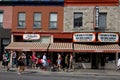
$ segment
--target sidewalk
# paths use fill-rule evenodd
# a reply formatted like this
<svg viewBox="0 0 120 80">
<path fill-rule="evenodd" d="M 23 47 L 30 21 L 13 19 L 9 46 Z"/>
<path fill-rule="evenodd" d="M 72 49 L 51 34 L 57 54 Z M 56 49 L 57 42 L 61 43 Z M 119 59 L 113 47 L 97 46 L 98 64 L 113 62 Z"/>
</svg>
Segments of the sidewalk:
<svg viewBox="0 0 120 80">
<path fill-rule="evenodd" d="M 103 69 L 105 70 L 91 69 L 76 69 L 75 71 L 63 72 L 65 71 L 57 72 L 45 71 L 38 69 L 27 69 L 26 68 L 25 73 L 37 73 L 50 74 L 54 74 L 67 75 L 79 76 L 80 75 L 95 75 L 108 76 L 120 76 L 120 70 L 116 71 L 117 70 L 109 70 Z M 10 68 L 10 72 L 16 72 L 17 69 L 15 68 Z M 7 72 L 5 68 L 1 68 L 0 71 L 5 72 Z"/>
</svg>

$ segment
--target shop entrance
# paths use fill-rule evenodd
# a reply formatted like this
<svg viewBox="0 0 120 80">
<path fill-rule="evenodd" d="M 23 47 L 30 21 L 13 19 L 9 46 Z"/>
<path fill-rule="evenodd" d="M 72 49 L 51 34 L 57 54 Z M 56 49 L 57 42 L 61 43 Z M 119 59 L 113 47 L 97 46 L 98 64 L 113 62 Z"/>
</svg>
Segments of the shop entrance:
<svg viewBox="0 0 120 80">
<path fill-rule="evenodd" d="M 98 69 L 99 67 L 99 62 L 98 55 L 99 57 L 98 53 L 94 53 L 96 54 L 91 54 L 91 68 L 94 69 Z"/>
<path fill-rule="evenodd" d="M 94 69 L 104 69 L 105 68 L 106 60 L 106 55 L 101 53 L 95 53 L 90 56 L 92 56 L 91 61 L 91 68 Z"/>
</svg>

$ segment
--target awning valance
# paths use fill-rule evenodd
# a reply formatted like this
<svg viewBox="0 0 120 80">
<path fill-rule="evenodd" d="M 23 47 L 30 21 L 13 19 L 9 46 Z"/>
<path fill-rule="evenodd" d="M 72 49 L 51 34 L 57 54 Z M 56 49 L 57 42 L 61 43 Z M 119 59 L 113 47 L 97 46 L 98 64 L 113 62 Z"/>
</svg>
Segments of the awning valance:
<svg viewBox="0 0 120 80">
<path fill-rule="evenodd" d="M 96 45 L 82 44 L 74 44 L 74 52 L 120 52 L 120 46 L 117 44 L 110 44 Z"/>
<path fill-rule="evenodd" d="M 72 43 L 51 43 L 49 49 L 49 51 L 54 52 L 73 52 L 73 50 Z"/>
<path fill-rule="evenodd" d="M 12 50 L 25 51 L 47 51 L 49 44 L 50 43 L 46 43 L 32 42 L 13 42 L 9 44 L 5 49 Z"/>
</svg>

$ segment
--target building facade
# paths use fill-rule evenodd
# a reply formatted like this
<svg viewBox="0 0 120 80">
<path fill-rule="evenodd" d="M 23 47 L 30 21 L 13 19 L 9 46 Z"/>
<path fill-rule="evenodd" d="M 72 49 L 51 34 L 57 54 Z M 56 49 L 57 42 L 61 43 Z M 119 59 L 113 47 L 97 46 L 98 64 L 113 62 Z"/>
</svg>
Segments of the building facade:
<svg viewBox="0 0 120 80">
<path fill-rule="evenodd" d="M 116 62 L 116 55 L 119 50 L 119 46 L 117 51 L 109 51 L 109 49 L 108 45 L 110 46 L 114 44 L 117 44 L 118 47 L 119 35 L 119 16 L 118 18 L 119 12 L 119 1 L 117 0 L 78 0 L 65 0 L 64 13 L 64 27 L 63 31 L 66 32 L 73 32 L 73 33 L 74 53 L 76 58 L 76 62 L 78 62 L 78 64 L 81 60 L 80 61 L 81 57 L 83 62 L 84 62 L 87 68 L 99 69 L 100 68 L 115 68 Z M 116 37 L 114 36 L 116 40 L 115 42 L 110 40 L 113 40 L 113 36 L 112 34 L 116 34 Z M 115 46 L 115 45 L 113 46 L 114 50 L 118 48 L 114 48 Z M 110 63 L 113 61 L 113 64 Z M 106 49 L 105 47 L 106 45 Z"/>
<path fill-rule="evenodd" d="M 2 55 L 4 52 L 5 51 L 5 47 L 10 43 L 11 39 L 10 40 L 11 35 L 12 21 L 12 6 L 0 6 L 0 60 L 2 60 Z"/>
<path fill-rule="evenodd" d="M 85 65 L 84 69 L 85 68 L 91 68 L 95 69 L 104 68 L 108 69 L 109 68 L 115 69 L 119 51 L 120 51 L 120 48 L 118 44 L 119 40 L 119 1 L 117 0 L 64 0 L 53 0 L 55 1 L 50 0 L 30 1 L 19 1 L 15 0 L 17 1 L 11 1 L 5 2 L 0 5 L 5 6 L 3 5 L 8 4 L 12 6 L 12 25 L 11 38 L 11 42 L 6 48 L 6 50 L 10 50 L 15 51 L 19 54 L 23 52 L 27 54 L 26 55 L 30 54 L 30 55 L 35 52 L 37 54 L 41 56 L 41 53 L 48 53 L 47 56 L 49 56 L 54 64 L 55 63 L 56 63 L 57 56 L 57 52 L 61 54 L 64 60 L 66 54 L 73 53 L 73 55 L 75 59 L 76 64 L 82 63 L 80 62 L 82 61 Z"/>
</svg>

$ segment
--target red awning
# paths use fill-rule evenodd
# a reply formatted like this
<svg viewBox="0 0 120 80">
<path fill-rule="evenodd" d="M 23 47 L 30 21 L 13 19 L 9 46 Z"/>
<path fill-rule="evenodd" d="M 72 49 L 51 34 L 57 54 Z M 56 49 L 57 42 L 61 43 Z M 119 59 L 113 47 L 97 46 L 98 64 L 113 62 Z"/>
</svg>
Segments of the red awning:
<svg viewBox="0 0 120 80">
<path fill-rule="evenodd" d="M 51 43 L 50 48 L 49 46 L 49 51 L 54 52 L 73 52 L 72 43 Z"/>
<path fill-rule="evenodd" d="M 120 52 L 120 46 L 117 44 L 109 44 L 99 45 L 95 45 L 81 44 L 74 44 L 74 52 L 110 52 L 108 53 L 113 52 Z"/>
<path fill-rule="evenodd" d="M 13 42 L 9 44 L 5 49 L 11 50 L 24 51 L 47 51 L 49 44 L 50 43 L 46 43 L 32 42 Z"/>
</svg>

